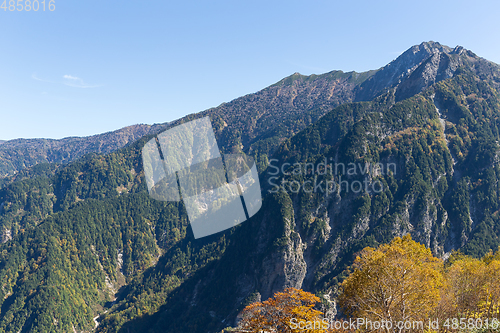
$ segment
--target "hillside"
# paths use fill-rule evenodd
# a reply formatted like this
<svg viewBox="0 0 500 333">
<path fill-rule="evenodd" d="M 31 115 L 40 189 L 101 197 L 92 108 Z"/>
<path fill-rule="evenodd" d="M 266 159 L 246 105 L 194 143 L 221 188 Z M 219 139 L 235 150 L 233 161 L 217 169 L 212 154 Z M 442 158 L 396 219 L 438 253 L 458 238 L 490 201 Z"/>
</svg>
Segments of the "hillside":
<svg viewBox="0 0 500 333">
<path fill-rule="evenodd" d="M 99 315 L 97 332 L 217 332 L 227 326 L 233 326 L 239 312 L 250 301 L 268 298 L 276 291 L 289 287 L 302 288 L 334 299 L 338 282 L 357 251 L 368 245 L 374 246 L 408 233 L 416 240 L 431 248 L 435 255 L 445 258 L 456 248 L 477 257 L 499 246 L 498 149 L 499 135 L 497 121 L 500 114 L 500 72 L 498 66 L 460 47 L 452 48 L 431 42 L 412 47 L 383 69 L 360 74 L 336 72 L 307 77 L 295 74 L 261 91 L 172 123 L 210 115 L 219 145 L 227 151 L 245 151 L 257 158 L 264 200 L 262 210 L 248 221 L 230 230 L 197 240 L 192 235 L 183 204 L 158 202 L 149 198 L 144 180 L 140 153 L 151 134 L 107 155 L 90 154 L 64 166 L 41 164 L 36 171 L 0 188 L 0 221 L 3 231 L 0 262 L 0 329 L 7 332 L 90 331 L 95 327 L 93 318 Z M 325 298 L 323 305 L 331 316 L 335 308 Z M 336 189 L 321 186 L 337 184 Z"/>
</svg>

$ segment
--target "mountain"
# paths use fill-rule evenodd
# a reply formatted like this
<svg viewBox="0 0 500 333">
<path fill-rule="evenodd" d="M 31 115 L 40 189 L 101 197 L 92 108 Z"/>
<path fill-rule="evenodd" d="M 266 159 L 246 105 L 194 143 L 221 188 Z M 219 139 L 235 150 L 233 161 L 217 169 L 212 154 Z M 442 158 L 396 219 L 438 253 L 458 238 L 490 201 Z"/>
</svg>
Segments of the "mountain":
<svg viewBox="0 0 500 333">
<path fill-rule="evenodd" d="M 324 296 L 322 304 L 328 315 L 335 315 L 335 291 L 357 251 L 367 246 L 375 246 L 407 233 L 433 250 L 434 254 L 445 258 L 455 249 L 478 257 L 500 245 L 498 142 L 500 136 L 497 123 L 500 113 L 500 67 L 460 47 L 450 48 L 431 41 L 411 48 L 384 68 L 364 73 L 345 73 L 337 71 L 315 76 L 295 74 L 259 92 L 168 124 L 165 128 L 209 114 L 220 146 L 226 151 L 243 151 L 256 157 L 264 199 L 262 209 L 248 221 L 230 230 L 200 239 L 194 239 L 183 203 L 159 202 L 148 198 L 140 152 L 152 133 L 106 155 L 94 153 L 64 165 L 39 164 L 0 189 L 0 219 L 4 242 L 0 247 L 0 330 L 5 332 L 88 331 L 109 332 L 218 332 L 226 326 L 234 326 L 240 310 L 249 302 L 270 297 L 275 291 L 294 286 Z"/>
</svg>

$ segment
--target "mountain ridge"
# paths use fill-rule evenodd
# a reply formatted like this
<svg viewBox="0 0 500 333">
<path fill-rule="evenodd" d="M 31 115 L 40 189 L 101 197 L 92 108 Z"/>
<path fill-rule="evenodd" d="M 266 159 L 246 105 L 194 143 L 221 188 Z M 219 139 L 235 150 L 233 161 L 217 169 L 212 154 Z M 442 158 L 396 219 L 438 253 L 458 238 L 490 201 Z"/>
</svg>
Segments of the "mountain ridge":
<svg viewBox="0 0 500 333">
<path fill-rule="evenodd" d="M 60 139 L 16 139 L 0 142 L 0 177 L 6 177 L 11 176 L 26 168 L 31 167 L 39 163 L 67 163 L 73 161 L 86 154 L 91 152 L 100 153 L 109 153 L 126 145 L 134 141 L 147 134 L 159 132 L 169 124 L 161 124 L 147 125 L 141 124 L 128 126 L 120 129 L 90 136 L 82 137 L 68 137 Z"/>
</svg>

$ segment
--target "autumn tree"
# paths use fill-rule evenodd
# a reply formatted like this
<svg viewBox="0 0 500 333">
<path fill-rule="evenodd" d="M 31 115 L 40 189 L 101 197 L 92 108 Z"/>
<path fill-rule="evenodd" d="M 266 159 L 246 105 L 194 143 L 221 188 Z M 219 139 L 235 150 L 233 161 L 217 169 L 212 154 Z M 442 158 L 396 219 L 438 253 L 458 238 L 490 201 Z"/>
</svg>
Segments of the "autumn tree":
<svg viewBox="0 0 500 333">
<path fill-rule="evenodd" d="M 448 302 L 444 296 L 442 301 L 446 300 L 444 307 L 441 303 L 438 309 L 440 313 L 444 314 L 452 318 L 459 314 L 463 315 L 468 318 L 473 317 L 478 313 L 479 305 L 486 297 L 486 265 L 484 261 L 460 254 L 456 252 L 449 260 L 445 275 L 446 282 L 443 291 L 447 298 L 452 298 Z"/>
<path fill-rule="evenodd" d="M 460 253 L 455 253 L 449 258 L 445 274 L 445 279 L 446 283 L 442 289 L 442 298 L 436 312 L 444 318 L 464 317 L 471 318 L 486 318 L 499 317 L 500 307 L 500 250 L 495 253 L 491 251 L 481 259 L 477 259 Z"/>
<path fill-rule="evenodd" d="M 483 313 L 486 318 L 500 318 L 500 247 L 495 254 L 491 252 L 486 255 L 483 259 L 486 265 L 485 273 L 486 277 L 486 298 L 484 301 L 482 309 L 483 309 Z"/>
<path fill-rule="evenodd" d="M 321 300 L 318 297 L 312 294 L 299 289 L 289 288 L 281 292 L 275 293 L 273 297 L 265 301 L 252 303 L 245 308 L 242 313 L 242 319 L 238 326 L 239 332 L 250 332 L 254 333 L 261 332 L 277 332 L 281 333 L 294 332 L 305 332 L 312 333 L 327 332 L 319 327 L 306 328 L 308 323 L 316 322 L 318 327 L 322 319 L 322 312 L 314 309 L 315 304 Z M 298 329 L 299 326 L 307 329 Z M 294 326 L 290 323 L 298 323 Z"/>
<path fill-rule="evenodd" d="M 389 332 L 395 332 L 404 331 L 396 326 L 398 322 L 421 321 L 425 323 L 429 314 L 437 305 L 440 298 L 439 289 L 443 283 L 442 268 L 442 262 L 433 256 L 430 250 L 424 246 L 412 240 L 410 234 L 401 238 L 397 237 L 389 244 L 381 245 L 377 248 L 365 248 L 355 260 L 352 272 L 342 283 L 338 300 L 339 304 L 347 315 L 380 323 L 385 322 L 391 322 L 391 327 L 385 324 L 384 331 Z"/>
</svg>

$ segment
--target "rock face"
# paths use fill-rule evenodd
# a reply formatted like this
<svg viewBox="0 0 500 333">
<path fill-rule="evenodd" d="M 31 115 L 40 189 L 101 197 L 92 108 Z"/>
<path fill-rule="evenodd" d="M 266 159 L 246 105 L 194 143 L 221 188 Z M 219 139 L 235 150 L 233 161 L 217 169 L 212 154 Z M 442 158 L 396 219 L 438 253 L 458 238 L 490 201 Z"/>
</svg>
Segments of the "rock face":
<svg viewBox="0 0 500 333">
<path fill-rule="evenodd" d="M 3 243 L 4 243 L 12 239 L 11 232 L 10 230 L 5 230 L 2 232 L 2 236 L 0 242 Z"/>
<path fill-rule="evenodd" d="M 306 271 L 302 287 L 315 290 L 332 268 L 332 262 L 345 260 L 346 249 L 359 247 L 360 243 L 368 244 L 370 237 L 381 240 L 379 232 L 388 234 L 392 237 L 411 233 L 414 238 L 432 249 L 435 254 L 446 257 L 449 251 L 467 246 L 472 251 L 471 239 L 474 234 L 474 226 L 479 226 L 479 221 L 472 217 L 482 211 L 478 206 L 478 187 L 472 196 L 472 179 L 476 179 L 487 170 L 493 171 L 498 149 L 496 134 L 483 139 L 491 142 L 491 156 L 480 170 L 470 162 L 476 157 L 462 155 L 461 163 L 453 160 L 457 148 L 446 139 L 452 129 L 456 130 L 466 118 L 479 129 L 478 122 L 490 121 L 480 113 L 497 114 L 500 110 L 500 101 L 497 89 L 500 76 L 500 67 L 460 47 L 452 48 L 432 42 L 413 47 L 365 81 L 355 89 L 355 100 L 372 100 L 367 108 L 371 110 L 358 119 L 352 119 L 353 125 L 342 139 L 328 131 L 337 125 L 337 116 L 325 116 L 304 133 L 291 138 L 288 147 L 295 147 L 296 151 L 280 149 L 275 156 L 282 163 L 289 163 L 319 160 L 325 156 L 340 164 L 370 159 L 370 152 L 377 151 L 377 146 L 382 146 L 375 161 L 387 165 L 393 162 L 396 167 L 394 179 L 407 187 L 413 172 L 407 172 L 410 166 L 416 164 L 417 172 L 425 172 L 418 166 L 421 162 L 412 152 L 408 155 L 394 154 L 394 144 L 408 135 L 417 139 L 424 133 L 412 135 L 412 131 L 420 132 L 419 127 L 440 120 L 446 123 L 445 127 L 433 125 L 435 143 L 426 143 L 432 146 L 445 144 L 446 149 L 438 153 L 429 151 L 440 162 L 426 162 L 426 167 L 434 170 L 427 181 L 429 185 L 425 195 L 419 194 L 410 187 L 406 192 L 394 191 L 381 195 L 368 191 L 369 196 L 360 201 L 361 195 L 337 192 L 321 198 L 309 197 L 315 203 L 305 213 L 302 203 L 304 194 L 287 193 L 293 203 L 293 213 L 290 217 L 295 227 L 288 234 L 296 237 L 287 236 L 288 241 L 283 253 L 287 253 L 287 248 L 296 248 L 296 270 L 284 265 L 288 271 L 302 272 L 305 265 Z M 469 184 L 465 202 L 468 207 L 462 221 L 456 214 L 459 209 L 454 201 L 460 196 L 455 191 L 461 182 Z M 313 154 L 307 154 L 306 150 L 312 150 L 310 144 L 303 144 L 316 130 L 319 135 L 321 148 Z M 284 280 L 277 290 L 293 283 L 293 279 L 288 276 L 284 268 L 281 273 Z M 400 195 L 400 207 L 390 214 L 390 196 L 395 200 Z M 320 240 L 323 245 L 323 255 L 318 257 L 311 248 Z M 306 232 L 311 221 L 321 221 L 316 232 Z M 394 119 L 397 123 L 390 123 L 388 115 L 397 111 L 402 112 Z M 389 206 L 381 206 L 374 210 L 374 202 L 378 200 L 386 201 Z M 483 130 L 496 132 L 496 127 L 483 124 Z M 443 107 L 441 116 L 435 106 L 437 100 Z M 425 143 L 409 149 L 426 150 Z M 476 98 L 488 99 L 487 106 Z M 352 154 L 346 155 L 344 149 L 352 150 Z M 457 107 L 462 111 L 461 115 L 457 117 Z M 471 143 L 469 154 L 475 149 Z M 412 145 L 408 140 L 405 150 Z M 420 120 L 408 121 L 417 116 Z M 364 175 L 372 180 L 374 175 Z M 485 219 L 484 213 L 479 219 Z M 459 135 L 453 136 L 456 141 Z"/>
</svg>

